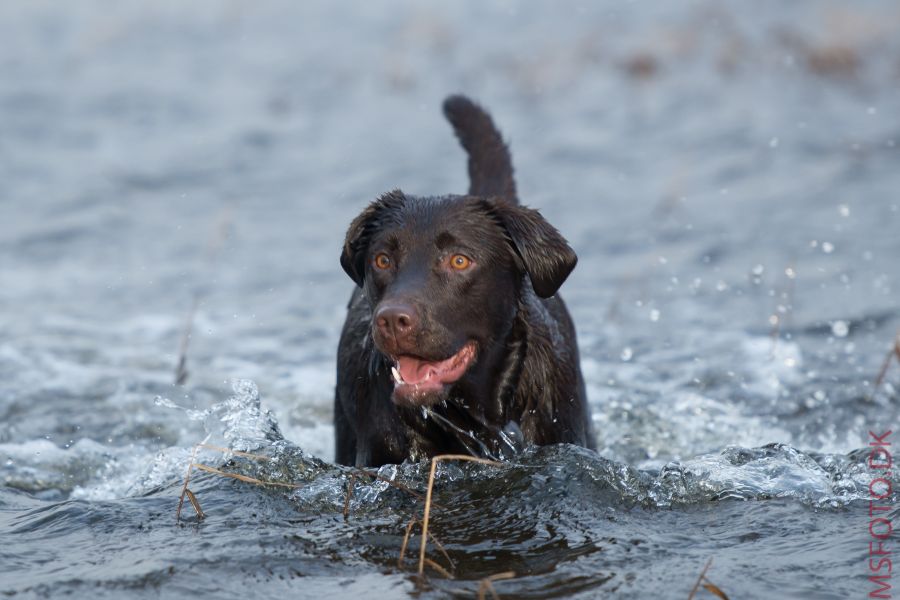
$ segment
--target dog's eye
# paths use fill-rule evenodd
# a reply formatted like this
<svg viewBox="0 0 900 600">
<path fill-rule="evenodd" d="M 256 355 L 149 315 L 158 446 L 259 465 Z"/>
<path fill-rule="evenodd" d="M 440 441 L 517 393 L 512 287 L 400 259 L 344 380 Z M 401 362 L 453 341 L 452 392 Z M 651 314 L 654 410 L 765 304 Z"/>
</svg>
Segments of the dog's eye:
<svg viewBox="0 0 900 600">
<path fill-rule="evenodd" d="M 450 262 L 451 267 L 456 270 L 464 270 L 470 267 L 472 262 L 469 258 L 464 255 L 460 254 L 456 254 L 451 257 Z"/>
<path fill-rule="evenodd" d="M 376 267 L 383 270 L 387 269 L 391 267 L 391 259 L 387 254 L 383 253 L 378 253 L 375 257 L 373 262 Z"/>
</svg>

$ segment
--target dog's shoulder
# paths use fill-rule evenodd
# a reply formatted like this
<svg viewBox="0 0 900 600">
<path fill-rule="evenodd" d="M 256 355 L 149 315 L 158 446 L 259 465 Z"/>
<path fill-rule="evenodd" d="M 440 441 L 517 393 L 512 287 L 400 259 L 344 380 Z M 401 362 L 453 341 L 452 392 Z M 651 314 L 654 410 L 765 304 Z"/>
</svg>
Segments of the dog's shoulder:
<svg viewBox="0 0 900 600">
<path fill-rule="evenodd" d="M 520 325 L 526 336 L 525 351 L 521 373 L 515 396 L 515 402 L 521 417 L 520 426 L 527 440 L 540 445 L 563 442 L 591 446 L 592 440 L 589 420 L 585 420 L 585 391 L 580 369 L 580 360 L 574 324 L 561 297 L 557 295 L 543 299 L 525 289 L 520 304 Z"/>
</svg>

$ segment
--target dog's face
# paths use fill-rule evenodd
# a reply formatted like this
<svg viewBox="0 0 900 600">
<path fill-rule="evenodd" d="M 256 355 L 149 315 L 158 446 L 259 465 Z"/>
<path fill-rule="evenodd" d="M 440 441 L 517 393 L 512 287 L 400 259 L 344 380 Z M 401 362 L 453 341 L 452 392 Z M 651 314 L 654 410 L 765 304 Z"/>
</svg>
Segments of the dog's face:
<svg viewBox="0 0 900 600">
<path fill-rule="evenodd" d="M 486 367 L 483 349 L 503 343 L 515 316 L 523 285 L 531 285 L 540 297 L 552 296 L 575 266 L 576 256 L 561 235 L 534 210 L 471 196 L 432 198 L 409 197 L 395 190 L 370 205 L 350 226 L 341 259 L 343 268 L 363 290 L 372 308 L 371 336 L 377 349 L 389 360 L 394 383 L 393 399 L 398 405 L 427 406 L 447 399 L 454 384 L 461 383 Z"/>
</svg>

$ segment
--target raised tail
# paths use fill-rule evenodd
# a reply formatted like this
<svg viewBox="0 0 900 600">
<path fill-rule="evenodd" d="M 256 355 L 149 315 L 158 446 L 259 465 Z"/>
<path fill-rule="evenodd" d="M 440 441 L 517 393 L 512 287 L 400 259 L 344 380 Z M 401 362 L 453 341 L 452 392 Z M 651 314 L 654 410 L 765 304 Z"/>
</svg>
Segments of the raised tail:
<svg viewBox="0 0 900 600">
<path fill-rule="evenodd" d="M 444 100 L 443 109 L 445 115 L 452 125 L 456 135 L 468 155 L 468 169 L 470 181 L 469 194 L 485 197 L 500 197 L 512 203 L 518 203 L 510 153 L 500 134 L 488 113 L 482 108 L 467 97 L 460 95 L 452 95 Z"/>
</svg>

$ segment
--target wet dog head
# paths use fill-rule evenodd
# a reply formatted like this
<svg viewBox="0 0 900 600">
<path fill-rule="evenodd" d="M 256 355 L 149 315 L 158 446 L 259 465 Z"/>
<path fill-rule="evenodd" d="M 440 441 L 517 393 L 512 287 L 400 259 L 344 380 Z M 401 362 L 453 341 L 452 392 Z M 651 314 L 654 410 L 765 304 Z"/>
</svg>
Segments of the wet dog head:
<svg viewBox="0 0 900 600">
<path fill-rule="evenodd" d="M 376 200 L 351 223 L 341 257 L 342 267 L 363 291 L 372 309 L 371 334 L 376 348 L 389 360 L 394 383 L 393 401 L 402 406 L 427 406 L 446 399 L 454 385 L 460 384 L 491 367 L 484 348 L 503 344 L 516 313 L 522 286 L 531 285 L 538 296 L 552 297 L 576 264 L 576 255 L 562 237 L 537 211 L 500 200 L 487 200 L 476 196 L 412 197 L 395 190 Z"/>
</svg>

